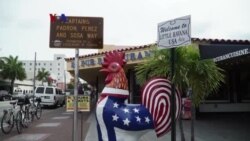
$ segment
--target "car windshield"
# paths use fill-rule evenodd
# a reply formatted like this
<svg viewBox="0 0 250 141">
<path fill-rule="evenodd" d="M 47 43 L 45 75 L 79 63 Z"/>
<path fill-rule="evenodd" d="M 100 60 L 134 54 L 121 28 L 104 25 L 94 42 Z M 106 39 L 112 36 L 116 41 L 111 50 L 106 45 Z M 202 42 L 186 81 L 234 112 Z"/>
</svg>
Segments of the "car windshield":
<svg viewBox="0 0 250 141">
<path fill-rule="evenodd" d="M 39 87 L 36 89 L 36 93 L 43 93 L 44 91 L 44 87 Z"/>
<path fill-rule="evenodd" d="M 46 89 L 45 93 L 48 94 L 53 94 L 53 88 L 46 88 Z"/>
</svg>

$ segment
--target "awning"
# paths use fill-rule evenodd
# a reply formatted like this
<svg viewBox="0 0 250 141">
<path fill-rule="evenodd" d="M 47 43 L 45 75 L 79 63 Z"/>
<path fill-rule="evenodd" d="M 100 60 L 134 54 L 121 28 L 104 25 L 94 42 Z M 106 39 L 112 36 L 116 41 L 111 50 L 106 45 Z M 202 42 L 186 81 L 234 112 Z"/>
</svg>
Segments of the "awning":
<svg viewBox="0 0 250 141">
<path fill-rule="evenodd" d="M 233 58 L 250 54 L 250 45 L 225 45 L 211 44 L 209 45 L 199 45 L 200 55 L 201 59 L 212 59 L 216 62 L 225 60 Z"/>
</svg>

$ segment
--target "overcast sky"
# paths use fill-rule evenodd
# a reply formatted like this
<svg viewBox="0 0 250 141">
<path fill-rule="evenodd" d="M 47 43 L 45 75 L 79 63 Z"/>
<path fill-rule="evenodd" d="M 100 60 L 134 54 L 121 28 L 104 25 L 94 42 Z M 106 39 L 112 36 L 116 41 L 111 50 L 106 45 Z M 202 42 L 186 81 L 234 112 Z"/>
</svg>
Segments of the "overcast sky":
<svg viewBox="0 0 250 141">
<path fill-rule="evenodd" d="M 37 52 L 37 60 L 52 60 L 55 53 L 65 54 L 68 57 L 74 57 L 75 49 L 50 49 L 49 46 L 50 19 L 49 14 L 51 13 L 59 15 L 63 13 L 67 16 L 73 16 L 104 17 L 104 44 L 125 45 L 129 45 L 138 46 L 156 42 L 157 38 L 157 24 L 161 22 L 188 15 L 191 15 L 191 33 L 192 37 L 205 38 L 233 39 L 250 40 L 250 0 L 164 0 L 0 0 L 0 56 L 10 56 L 8 55 L 18 56 L 22 60 L 33 60 L 35 52 Z M 96 50 L 80 49 L 80 55 L 92 53 L 96 52 Z"/>
</svg>

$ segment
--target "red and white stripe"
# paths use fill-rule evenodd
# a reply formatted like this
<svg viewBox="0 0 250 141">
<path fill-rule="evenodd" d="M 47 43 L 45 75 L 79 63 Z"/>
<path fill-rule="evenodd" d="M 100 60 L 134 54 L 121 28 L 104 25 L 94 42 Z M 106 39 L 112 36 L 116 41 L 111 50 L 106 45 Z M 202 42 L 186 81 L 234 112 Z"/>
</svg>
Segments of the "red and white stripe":
<svg viewBox="0 0 250 141">
<path fill-rule="evenodd" d="M 171 127 L 171 116 L 170 112 L 171 102 L 171 82 L 165 78 L 156 78 L 149 80 L 144 87 L 142 93 L 142 104 L 147 108 L 148 108 L 150 113 L 151 113 L 154 120 L 155 125 L 155 129 L 157 137 L 163 136 L 165 134 L 170 131 Z M 178 118 L 181 110 L 181 97 L 179 92 L 176 88 L 175 90 L 176 100 L 175 99 L 176 105 L 176 115 L 175 113 L 176 118 Z"/>
</svg>

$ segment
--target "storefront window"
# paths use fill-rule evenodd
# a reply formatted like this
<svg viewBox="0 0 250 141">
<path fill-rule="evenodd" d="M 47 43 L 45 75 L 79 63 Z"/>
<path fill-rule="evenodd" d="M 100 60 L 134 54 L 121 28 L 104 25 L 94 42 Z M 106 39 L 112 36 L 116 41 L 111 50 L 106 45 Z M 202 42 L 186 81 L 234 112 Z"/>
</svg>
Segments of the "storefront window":
<svg viewBox="0 0 250 141">
<path fill-rule="evenodd" d="M 245 70 L 241 72 L 240 77 L 240 83 L 239 87 L 241 99 L 242 102 L 250 102 L 250 75 L 249 70 L 247 70 L 249 71 Z"/>
</svg>

